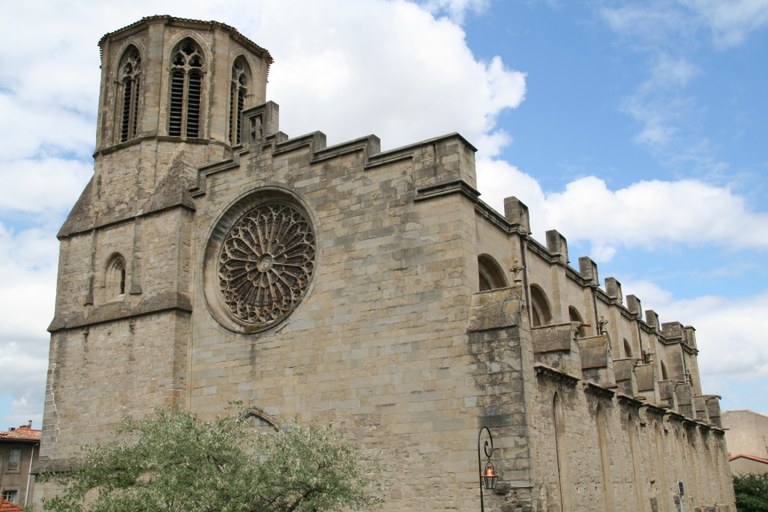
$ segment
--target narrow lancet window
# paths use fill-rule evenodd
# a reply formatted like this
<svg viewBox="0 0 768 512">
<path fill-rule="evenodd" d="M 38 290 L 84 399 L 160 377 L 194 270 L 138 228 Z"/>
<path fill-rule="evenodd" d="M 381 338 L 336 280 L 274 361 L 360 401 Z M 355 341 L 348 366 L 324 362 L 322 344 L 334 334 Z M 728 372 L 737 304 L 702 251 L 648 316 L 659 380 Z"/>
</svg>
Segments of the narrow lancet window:
<svg viewBox="0 0 768 512">
<path fill-rule="evenodd" d="M 172 57 L 169 126 L 169 136 L 198 137 L 200 133 L 202 83 L 204 68 L 204 60 L 199 47 L 192 39 L 186 39 L 179 44 Z"/>
<path fill-rule="evenodd" d="M 107 264 L 106 273 L 106 279 L 105 286 L 107 293 L 107 300 L 125 295 L 126 289 L 126 268 L 125 259 L 118 253 L 114 253 Z"/>
<path fill-rule="evenodd" d="M 234 61 L 233 65 L 230 90 L 229 137 L 230 142 L 233 146 L 241 142 L 241 115 L 244 108 L 245 101 L 247 94 L 250 80 L 248 67 L 244 58 L 240 57 Z"/>
<path fill-rule="evenodd" d="M 121 58 L 119 69 L 119 82 L 120 92 L 118 99 L 120 106 L 120 134 L 119 141 L 123 142 L 135 137 L 138 131 L 139 115 L 139 99 L 141 79 L 141 56 L 136 46 L 130 45 Z"/>
</svg>

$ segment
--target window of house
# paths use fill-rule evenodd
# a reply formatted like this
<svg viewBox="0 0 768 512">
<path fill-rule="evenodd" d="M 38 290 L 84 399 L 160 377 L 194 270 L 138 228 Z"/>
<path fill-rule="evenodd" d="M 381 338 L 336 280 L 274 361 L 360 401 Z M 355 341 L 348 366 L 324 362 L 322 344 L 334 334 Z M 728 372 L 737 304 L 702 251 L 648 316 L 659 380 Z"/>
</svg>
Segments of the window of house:
<svg viewBox="0 0 768 512">
<path fill-rule="evenodd" d="M 171 85 L 169 123 L 169 136 L 198 137 L 200 133 L 202 82 L 204 67 L 204 58 L 198 45 L 192 39 L 187 38 L 178 45 L 172 56 L 171 71 Z"/>
<path fill-rule="evenodd" d="M 2 499 L 12 503 L 17 503 L 18 497 L 18 491 L 16 490 L 3 490 L 2 493 Z"/>
<path fill-rule="evenodd" d="M 9 472 L 14 471 L 18 471 L 20 463 L 21 457 L 21 449 L 17 448 L 11 448 L 9 454 L 7 469 Z"/>
<path fill-rule="evenodd" d="M 120 91 L 118 96 L 120 103 L 120 142 L 128 140 L 136 136 L 139 117 L 138 113 L 139 109 L 139 97 L 141 62 L 141 57 L 138 49 L 131 44 L 125 52 L 120 62 L 119 71 L 119 85 Z"/>
<path fill-rule="evenodd" d="M 241 140 L 241 116 L 244 106 L 250 81 L 247 63 L 243 57 L 240 57 L 234 61 L 231 80 L 229 121 L 230 129 L 229 138 L 232 145 L 240 144 Z"/>
</svg>

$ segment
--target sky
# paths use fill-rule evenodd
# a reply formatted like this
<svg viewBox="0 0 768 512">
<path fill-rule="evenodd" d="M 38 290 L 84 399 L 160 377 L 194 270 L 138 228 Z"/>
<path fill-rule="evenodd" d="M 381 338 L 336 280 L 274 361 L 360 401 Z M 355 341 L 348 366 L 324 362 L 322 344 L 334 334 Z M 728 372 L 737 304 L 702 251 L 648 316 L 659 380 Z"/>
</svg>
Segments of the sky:
<svg viewBox="0 0 768 512">
<path fill-rule="evenodd" d="M 768 143 L 768 0 L 390 0 L 186 0 L 182 2 L 90 0 L 0 0 L 0 430 L 32 421 L 41 428 L 49 337 L 46 328 L 53 317 L 58 251 L 56 233 L 91 174 L 100 73 L 97 43 L 101 36 L 149 15 L 162 14 L 228 23 L 274 56 L 266 97 L 280 105 L 280 129 L 294 137 L 319 129 L 332 144 L 374 133 L 386 150 L 457 131 L 477 147 L 478 186 L 484 201 L 503 212 L 503 197 L 516 196 L 529 207 L 534 238 L 544 242 L 547 229 L 556 229 L 567 238 L 573 266 L 585 255 L 598 262 L 600 278 L 613 277 L 665 322 L 677 321 L 696 328 L 703 392 L 721 395 L 723 410 L 746 409 L 768 414 Z"/>
</svg>

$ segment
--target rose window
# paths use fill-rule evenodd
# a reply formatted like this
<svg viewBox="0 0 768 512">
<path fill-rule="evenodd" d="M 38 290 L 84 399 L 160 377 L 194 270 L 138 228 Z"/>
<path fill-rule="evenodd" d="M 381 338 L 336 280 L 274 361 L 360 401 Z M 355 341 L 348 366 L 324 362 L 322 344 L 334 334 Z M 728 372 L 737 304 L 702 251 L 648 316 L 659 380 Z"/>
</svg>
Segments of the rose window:
<svg viewBox="0 0 768 512">
<path fill-rule="evenodd" d="M 230 316 L 242 325 L 251 326 L 257 329 L 266 328 L 285 318 L 300 302 L 306 291 L 314 271 L 315 241 L 311 226 L 304 213 L 294 206 L 283 203 L 265 203 L 250 209 L 235 222 L 223 240 L 218 257 L 217 274 L 221 296 Z"/>
</svg>

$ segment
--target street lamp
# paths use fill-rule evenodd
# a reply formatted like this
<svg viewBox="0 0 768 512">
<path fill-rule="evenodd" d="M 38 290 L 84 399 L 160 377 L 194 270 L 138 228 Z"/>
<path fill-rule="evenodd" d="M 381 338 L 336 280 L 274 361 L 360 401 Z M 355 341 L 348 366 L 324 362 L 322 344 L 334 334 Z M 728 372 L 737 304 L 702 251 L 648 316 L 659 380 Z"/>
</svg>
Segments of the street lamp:
<svg viewBox="0 0 768 512">
<path fill-rule="evenodd" d="M 488 427 L 483 426 L 478 433 L 478 466 L 480 490 L 481 512 L 484 512 L 484 489 L 491 490 L 495 489 L 498 477 L 494 466 L 491 461 L 491 457 L 494 451 L 492 435 Z M 487 461 L 483 469 L 481 458 L 481 438 L 484 431 L 488 434 L 483 444 L 482 450 L 486 457 Z"/>
</svg>

